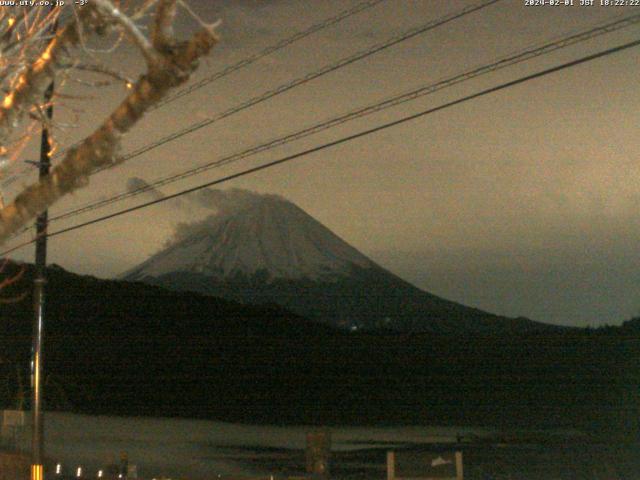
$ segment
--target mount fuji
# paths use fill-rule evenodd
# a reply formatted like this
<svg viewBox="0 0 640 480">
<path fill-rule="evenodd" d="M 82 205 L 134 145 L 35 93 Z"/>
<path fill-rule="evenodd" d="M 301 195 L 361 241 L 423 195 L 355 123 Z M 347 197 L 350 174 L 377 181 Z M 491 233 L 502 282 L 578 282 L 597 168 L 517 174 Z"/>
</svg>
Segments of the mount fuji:
<svg viewBox="0 0 640 480">
<path fill-rule="evenodd" d="M 522 318 L 505 318 L 449 301 L 419 289 L 376 264 L 297 206 L 281 197 L 235 189 L 230 191 L 209 190 L 205 192 L 209 206 L 215 206 L 216 213 L 197 223 L 183 226 L 168 246 L 122 276 L 123 280 L 144 282 L 176 290 L 193 291 L 249 304 L 278 304 L 306 318 L 350 329 L 382 329 L 409 332 L 492 334 L 545 331 L 554 327 Z"/>
</svg>

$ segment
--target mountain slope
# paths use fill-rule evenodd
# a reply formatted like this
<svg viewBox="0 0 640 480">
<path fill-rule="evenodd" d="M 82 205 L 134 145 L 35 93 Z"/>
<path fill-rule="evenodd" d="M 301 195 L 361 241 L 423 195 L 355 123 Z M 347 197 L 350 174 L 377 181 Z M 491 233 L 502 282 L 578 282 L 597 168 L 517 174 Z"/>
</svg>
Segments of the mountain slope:
<svg viewBox="0 0 640 480">
<path fill-rule="evenodd" d="M 351 267 L 374 268 L 374 263 L 338 237 L 295 205 L 279 197 L 271 195 L 255 196 L 252 202 L 242 203 L 231 211 L 209 217 L 204 223 L 196 226 L 191 234 L 170 246 L 127 274 L 125 278 L 134 279 L 148 276 L 157 277 L 178 271 L 201 274 L 215 278 L 251 278 L 261 273 L 263 280 L 293 279 L 329 280 L 337 275 L 349 275 Z"/>
<path fill-rule="evenodd" d="M 189 226 L 169 246 L 123 276 L 125 280 L 140 281 L 179 290 L 194 291 L 247 303 L 276 303 L 302 316 L 335 325 L 351 328 L 385 328 L 402 331 L 452 333 L 508 333 L 547 329 L 552 327 L 525 319 L 507 319 L 449 301 L 420 290 L 377 265 L 294 204 L 280 197 L 235 190 L 217 195 L 226 201 L 218 213 L 197 224 Z"/>
</svg>

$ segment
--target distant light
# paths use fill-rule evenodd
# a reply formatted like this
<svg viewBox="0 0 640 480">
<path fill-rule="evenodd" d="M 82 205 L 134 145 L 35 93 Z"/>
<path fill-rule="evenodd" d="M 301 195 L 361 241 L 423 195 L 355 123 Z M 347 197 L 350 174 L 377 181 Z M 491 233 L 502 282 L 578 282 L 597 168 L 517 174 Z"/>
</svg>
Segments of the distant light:
<svg viewBox="0 0 640 480">
<path fill-rule="evenodd" d="M 57 465 L 56 463 L 56 468 L 55 472 L 57 475 L 61 474 L 61 465 L 59 462 Z"/>
<path fill-rule="evenodd" d="M 79 479 L 82 475 L 82 468 L 80 465 L 79 467 L 77 467 L 76 475 Z"/>
<path fill-rule="evenodd" d="M 97 478 L 102 478 L 103 476 L 103 470 L 99 470 L 97 476 L 99 477 Z"/>
<path fill-rule="evenodd" d="M 132 89 L 133 87 L 133 83 L 129 82 L 126 82 L 126 88 L 128 89 Z"/>
<path fill-rule="evenodd" d="M 118 476 L 119 479 L 123 478 L 123 476 L 124 475 L 120 474 Z"/>
<path fill-rule="evenodd" d="M 11 27 L 15 24 L 15 20 L 16 21 L 14 17 L 10 17 L 8 20 L 8 26 Z"/>
<path fill-rule="evenodd" d="M 3 101 L 3 107 L 7 109 L 9 109 L 13 104 L 14 98 L 14 94 L 13 92 L 6 95 Z"/>
</svg>

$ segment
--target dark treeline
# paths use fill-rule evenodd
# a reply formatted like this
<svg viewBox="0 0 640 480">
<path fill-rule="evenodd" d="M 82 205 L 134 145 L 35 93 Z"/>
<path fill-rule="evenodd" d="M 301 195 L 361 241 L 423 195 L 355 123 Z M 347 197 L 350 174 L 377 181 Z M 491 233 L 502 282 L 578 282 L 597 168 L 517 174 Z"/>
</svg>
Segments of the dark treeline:
<svg viewBox="0 0 640 480">
<path fill-rule="evenodd" d="M 75 275 L 54 267 L 49 270 L 45 350 L 47 408 L 97 414 L 180 416 L 249 422 L 329 424 L 457 424 L 535 428 L 574 427 L 595 432 L 637 435 L 640 410 L 640 318 L 618 327 L 503 337 L 447 336 L 374 332 L 347 333 L 304 320 L 274 306 L 250 307 L 196 294 L 172 292 L 143 284 L 101 280 Z M 31 337 L 31 298 L 29 294 L 22 302 L 1 305 L 0 356 L 3 380 L 0 400 L 4 407 L 13 407 L 23 398 L 28 407 L 28 368 Z M 5 299 L 30 290 L 31 270 L 21 281 L 0 293 Z"/>
</svg>

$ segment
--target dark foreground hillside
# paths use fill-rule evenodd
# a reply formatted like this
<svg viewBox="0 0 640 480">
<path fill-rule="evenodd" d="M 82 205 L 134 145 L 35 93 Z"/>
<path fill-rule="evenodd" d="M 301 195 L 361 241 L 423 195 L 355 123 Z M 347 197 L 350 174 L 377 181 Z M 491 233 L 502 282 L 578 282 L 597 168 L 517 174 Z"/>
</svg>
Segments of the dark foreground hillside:
<svg viewBox="0 0 640 480">
<path fill-rule="evenodd" d="M 304 320 L 277 307 L 249 307 L 197 294 L 173 292 L 146 285 L 81 277 L 53 267 L 49 272 L 47 321 L 45 346 L 47 408 L 102 414 L 185 416 L 248 422 L 341 424 L 457 424 L 532 427 L 577 427 L 602 432 L 637 433 L 640 410 L 640 335 L 637 322 L 600 331 L 575 330 L 553 334 L 501 337 L 378 334 L 350 334 Z M 5 406 L 14 405 L 21 389 L 19 385 L 27 385 L 31 327 L 31 297 L 18 303 L 0 306 L 0 351 L 3 380 L 0 398 Z M 1 294 L 6 297 L 30 290 L 30 271 L 22 282 Z"/>
</svg>

